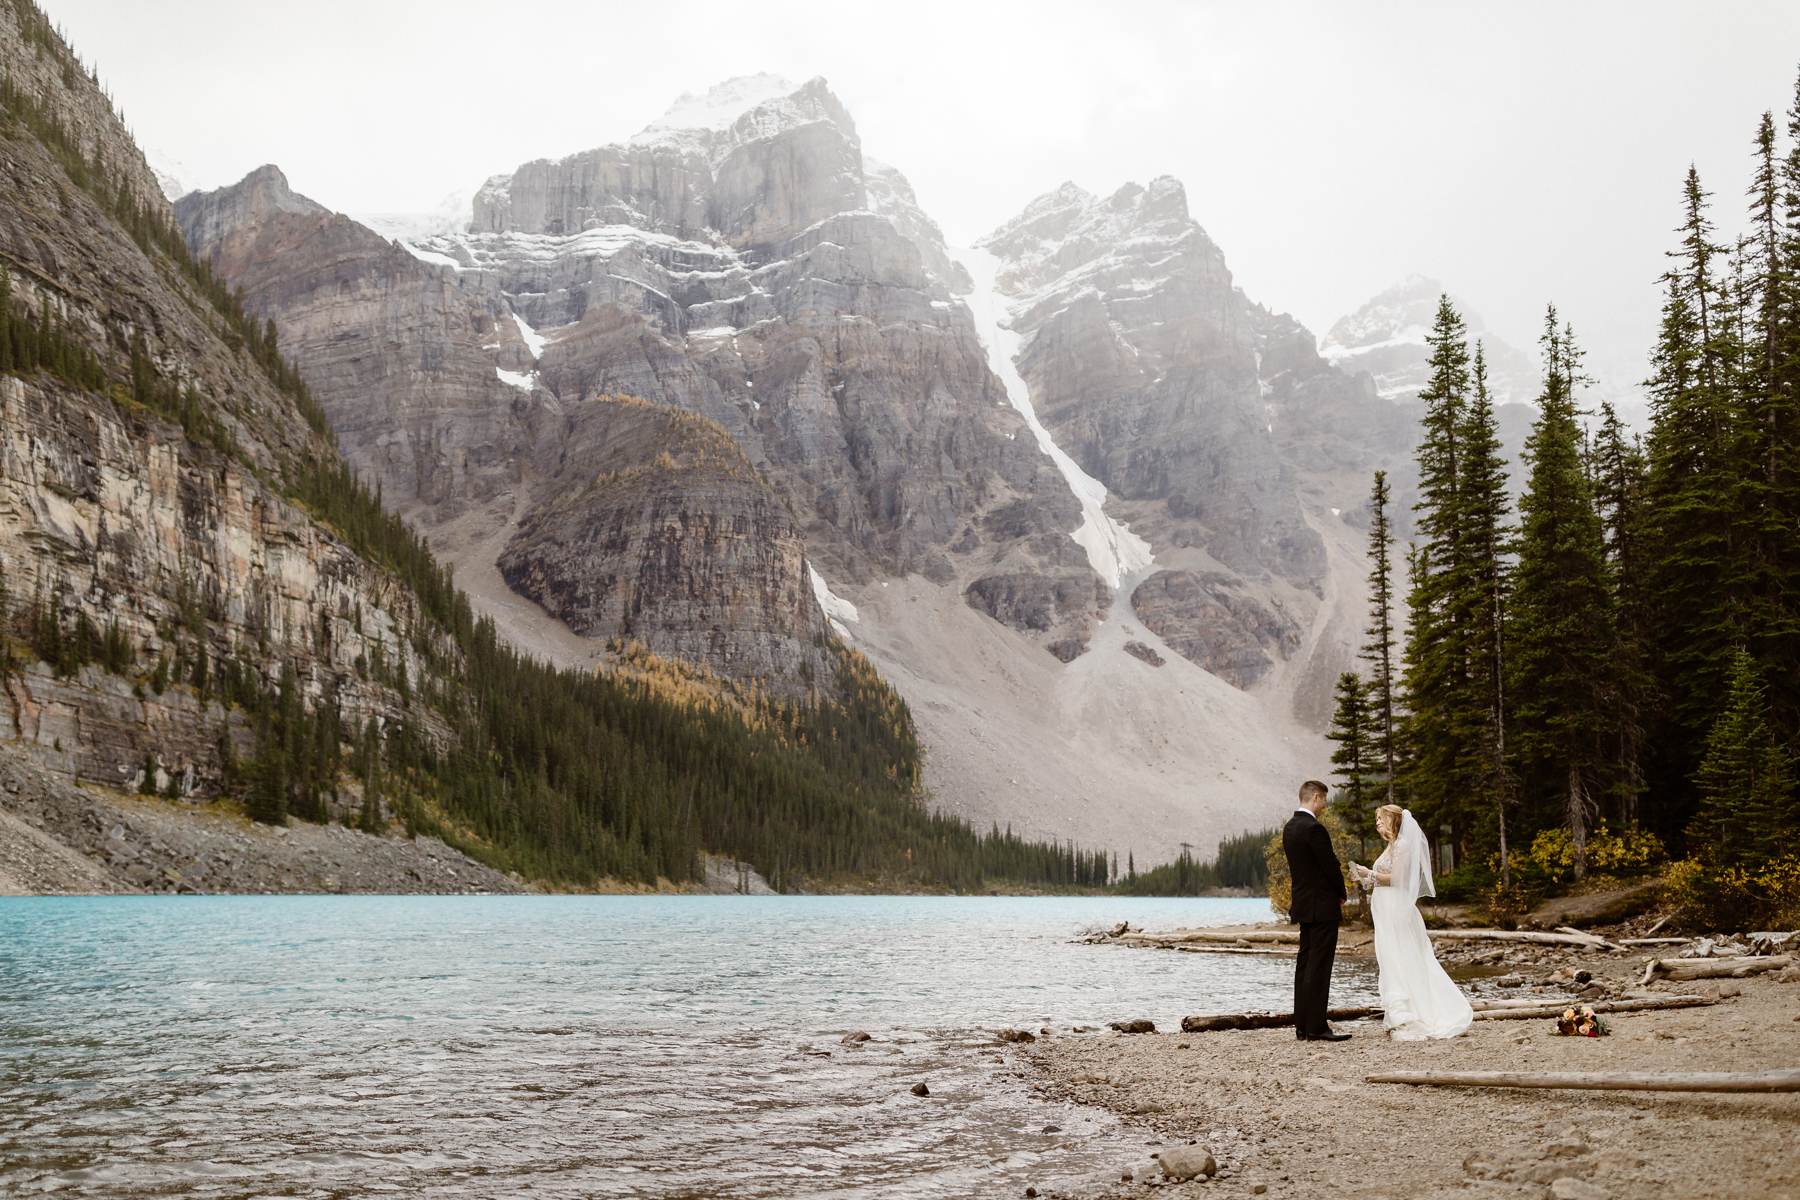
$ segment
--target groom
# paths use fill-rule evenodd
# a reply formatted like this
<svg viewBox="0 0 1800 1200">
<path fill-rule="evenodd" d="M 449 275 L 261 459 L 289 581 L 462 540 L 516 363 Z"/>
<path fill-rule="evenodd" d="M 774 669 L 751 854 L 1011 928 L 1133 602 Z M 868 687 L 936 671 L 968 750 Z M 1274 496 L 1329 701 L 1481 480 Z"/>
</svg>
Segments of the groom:
<svg viewBox="0 0 1800 1200">
<path fill-rule="evenodd" d="M 1328 996 L 1345 888 L 1341 866 L 1333 849 L 1329 832 L 1319 818 L 1327 804 L 1327 787 L 1317 780 L 1307 780 L 1299 789 L 1300 806 L 1283 830 L 1282 840 L 1292 883 L 1291 918 L 1300 925 L 1300 941 L 1295 976 L 1295 1026 L 1298 1039 L 1333 1042 L 1348 1040 L 1351 1035 L 1332 1031 L 1327 1022 Z"/>
</svg>

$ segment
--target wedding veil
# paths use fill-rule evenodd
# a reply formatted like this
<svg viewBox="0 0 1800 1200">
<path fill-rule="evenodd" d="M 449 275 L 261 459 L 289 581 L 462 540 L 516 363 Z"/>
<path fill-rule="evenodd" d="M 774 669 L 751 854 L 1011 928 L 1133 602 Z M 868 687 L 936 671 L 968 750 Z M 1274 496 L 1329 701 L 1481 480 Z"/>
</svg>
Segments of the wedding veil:
<svg viewBox="0 0 1800 1200">
<path fill-rule="evenodd" d="M 1394 842 L 1390 873 L 1391 885 L 1410 902 L 1416 902 L 1421 896 L 1435 897 L 1430 849 L 1423 831 L 1409 810 L 1403 810 L 1400 829 Z"/>
</svg>

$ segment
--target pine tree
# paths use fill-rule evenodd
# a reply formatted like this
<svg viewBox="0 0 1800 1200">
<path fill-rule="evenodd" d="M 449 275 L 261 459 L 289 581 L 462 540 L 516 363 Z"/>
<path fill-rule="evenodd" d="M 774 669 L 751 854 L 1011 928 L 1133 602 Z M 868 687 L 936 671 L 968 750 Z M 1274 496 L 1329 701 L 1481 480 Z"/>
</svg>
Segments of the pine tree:
<svg viewBox="0 0 1800 1200">
<path fill-rule="evenodd" d="M 1732 658 L 1727 699 L 1706 740 L 1706 751 L 1696 775 L 1699 805 L 1688 832 L 1690 847 L 1707 853 L 1719 867 L 1741 866 L 1765 859 L 1791 841 L 1797 810 L 1792 759 L 1772 725 L 1764 689 L 1754 658 L 1740 646 Z"/>
<path fill-rule="evenodd" d="M 1740 636 L 1732 614 L 1733 597 L 1740 593 L 1739 565 L 1731 547 L 1738 488 L 1733 477 L 1730 430 L 1732 405 L 1723 385 L 1720 348 L 1713 324 L 1718 308 L 1718 285 L 1713 273 L 1717 254 L 1696 173 L 1690 168 L 1684 184 L 1682 242 L 1665 277 L 1665 299 L 1651 378 L 1652 422 L 1645 489 L 1644 583 L 1649 619 L 1646 639 L 1651 668 L 1666 699 L 1647 740 L 1652 749 L 1647 792 L 1660 806 L 1648 816 L 1666 835 L 1679 833 L 1691 811 L 1692 777 L 1725 689 L 1725 672 Z"/>
<path fill-rule="evenodd" d="M 1541 813 L 1559 815 L 1576 848 L 1576 875 L 1585 873 L 1585 846 L 1598 798 L 1610 789 L 1612 760 L 1606 746 L 1614 731 L 1606 701 L 1617 691 L 1611 678 L 1617 639 L 1615 613 L 1606 570 L 1603 534 L 1579 451 L 1581 436 L 1573 392 L 1580 379 L 1580 356 L 1568 331 L 1558 329 L 1554 307 L 1548 310 L 1544 335 L 1545 371 L 1539 414 L 1525 448 L 1530 478 L 1523 499 L 1513 606 L 1511 669 L 1523 797 Z"/>
<path fill-rule="evenodd" d="M 1464 631 L 1457 626 L 1450 606 L 1451 586 L 1462 562 L 1458 536 L 1459 439 L 1470 388 L 1470 362 L 1464 322 L 1446 295 L 1441 297 L 1430 335 L 1430 379 L 1419 397 L 1424 406 L 1418 461 L 1421 493 L 1415 507 L 1419 540 L 1412 548 L 1405 677 L 1408 711 L 1406 726 L 1406 791 L 1427 827 L 1449 824 L 1459 844 L 1468 831 L 1466 781 L 1459 776 L 1460 745 L 1454 723 L 1457 696 L 1465 686 L 1467 656 Z"/>
<path fill-rule="evenodd" d="M 1392 540 L 1388 512 L 1390 494 L 1385 471 L 1377 470 L 1372 487 L 1369 544 L 1371 570 L 1368 578 L 1371 608 L 1368 635 L 1359 657 L 1371 665 L 1372 675 L 1367 688 L 1370 766 L 1379 768 L 1386 803 L 1396 803 L 1397 772 L 1396 751 L 1394 632 L 1392 623 L 1393 589 L 1391 554 Z"/>
<path fill-rule="evenodd" d="M 1605 550 L 1618 626 L 1615 774 L 1617 781 L 1610 814 L 1621 828 L 1638 823 L 1638 800 L 1645 786 L 1643 763 L 1645 724 L 1657 701 L 1647 659 L 1646 637 L 1650 621 L 1644 578 L 1643 522 L 1647 467 L 1641 447 L 1633 440 L 1627 441 L 1624 426 L 1610 402 L 1601 402 L 1601 422 L 1594 438 L 1594 482 L 1596 507 L 1602 523 Z"/>
<path fill-rule="evenodd" d="M 1456 430 L 1462 461 L 1457 491 L 1458 566 L 1448 581 L 1450 617 L 1460 631 L 1466 659 L 1463 686 L 1453 694 L 1452 726 L 1460 749 L 1459 777 L 1474 786 L 1471 799 L 1494 818 L 1493 834 L 1505 879 L 1510 875 L 1506 815 L 1515 793 L 1507 746 L 1506 617 L 1510 585 L 1508 560 L 1508 482 L 1487 375 L 1484 349 L 1477 343 L 1472 372 L 1472 394 Z"/>
<path fill-rule="evenodd" d="M 1339 676 L 1336 691 L 1336 706 L 1327 738 L 1338 745 L 1331 757 L 1339 790 L 1338 806 L 1345 830 L 1363 846 L 1365 855 L 1368 840 L 1374 834 L 1373 819 L 1376 796 L 1371 788 L 1373 769 L 1380 761 L 1374 752 L 1376 737 L 1372 728 L 1373 710 L 1369 702 L 1369 690 L 1355 673 L 1345 672 Z"/>
</svg>

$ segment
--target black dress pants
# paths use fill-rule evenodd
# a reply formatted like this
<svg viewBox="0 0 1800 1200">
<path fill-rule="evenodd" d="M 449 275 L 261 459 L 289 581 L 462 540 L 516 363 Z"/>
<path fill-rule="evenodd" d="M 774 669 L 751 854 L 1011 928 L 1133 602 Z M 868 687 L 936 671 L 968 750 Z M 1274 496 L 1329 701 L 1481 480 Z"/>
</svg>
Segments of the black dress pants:
<svg viewBox="0 0 1800 1200">
<path fill-rule="evenodd" d="M 1301 922 L 1299 948 L 1295 971 L 1295 1025 L 1297 1038 L 1320 1037 L 1330 1031 L 1327 1022 L 1328 998 L 1339 928 L 1339 921 Z"/>
</svg>

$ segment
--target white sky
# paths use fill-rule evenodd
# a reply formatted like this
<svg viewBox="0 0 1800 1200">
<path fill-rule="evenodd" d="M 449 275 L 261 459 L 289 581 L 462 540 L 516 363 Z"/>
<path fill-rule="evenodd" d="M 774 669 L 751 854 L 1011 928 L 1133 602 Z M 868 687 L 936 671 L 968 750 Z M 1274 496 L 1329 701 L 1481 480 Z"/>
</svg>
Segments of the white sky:
<svg viewBox="0 0 1800 1200">
<path fill-rule="evenodd" d="M 1637 378 L 1655 329 L 1657 289 L 1684 167 L 1696 161 L 1728 229 L 1738 222 L 1757 115 L 1790 104 L 1800 52 L 1800 4 L 1342 2 L 1132 3 L 966 0 L 879 5 L 743 0 L 629 5 L 588 0 L 40 0 L 115 94 L 145 149 L 186 166 L 189 181 L 215 186 L 272 160 L 301 192 L 344 212 L 418 211 L 521 162 L 626 139 L 684 92 L 762 70 L 801 80 L 824 74 L 856 119 L 865 151 L 902 169 L 954 244 L 978 237 L 1066 178 L 1103 195 L 1125 180 L 1172 174 L 1186 183 L 1191 208 L 1252 298 L 1296 315 L 1316 332 L 1410 271 L 1441 277 L 1504 337 L 1531 351 L 1544 302 L 1554 299 L 1589 344 L 1596 370 Z"/>
</svg>

